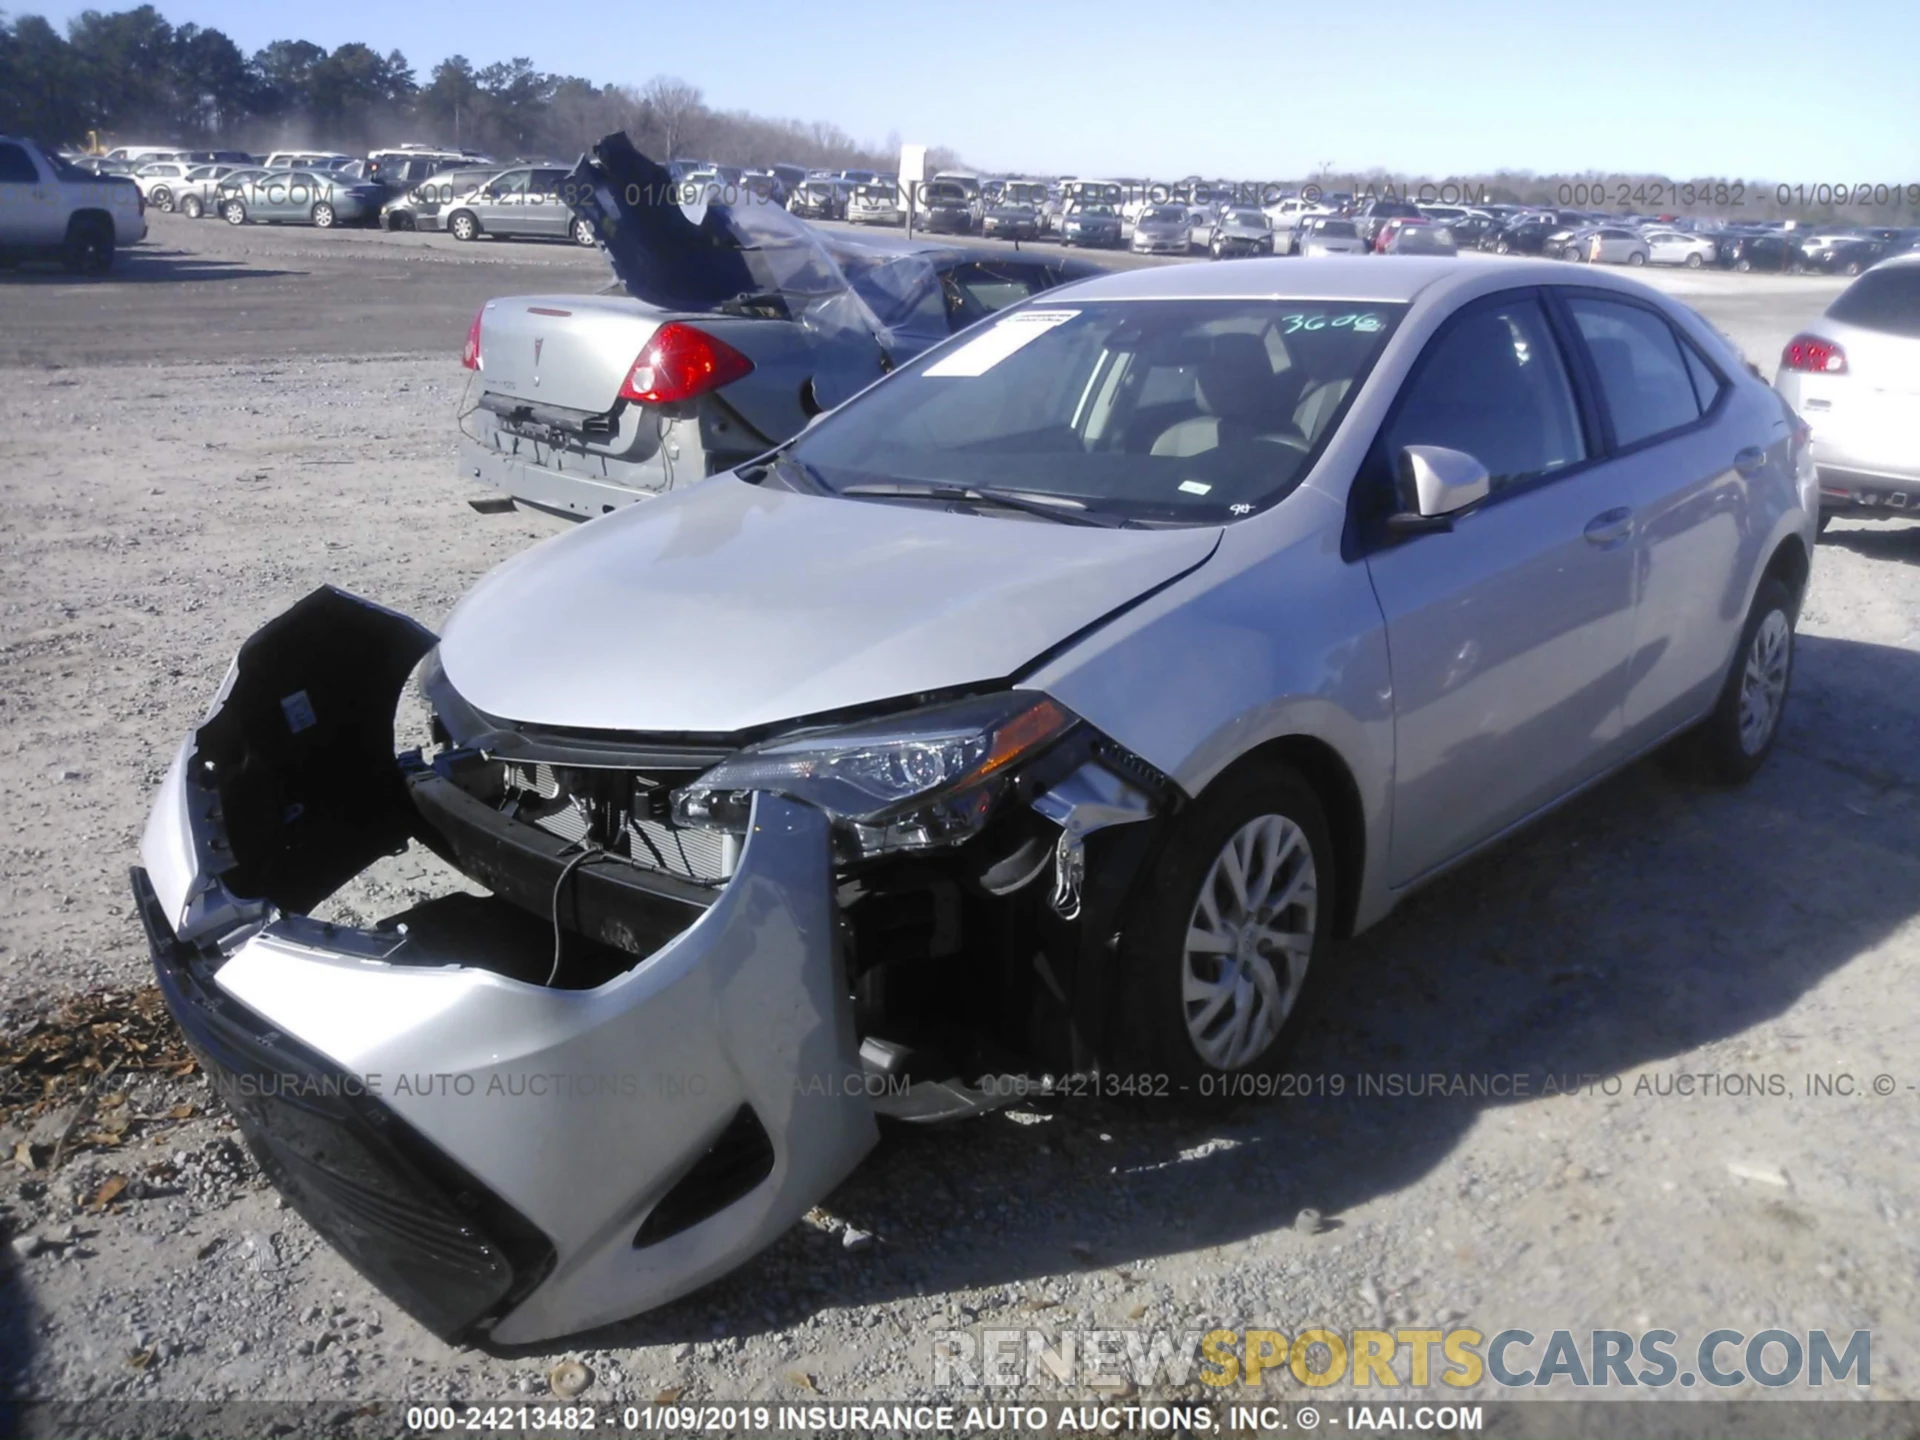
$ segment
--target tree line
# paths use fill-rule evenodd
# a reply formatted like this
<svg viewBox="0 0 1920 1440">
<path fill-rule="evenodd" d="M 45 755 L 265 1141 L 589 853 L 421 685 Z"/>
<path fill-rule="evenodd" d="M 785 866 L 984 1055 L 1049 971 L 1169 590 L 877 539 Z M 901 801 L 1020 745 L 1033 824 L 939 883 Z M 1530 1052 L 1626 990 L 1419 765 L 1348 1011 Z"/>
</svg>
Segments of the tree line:
<svg viewBox="0 0 1920 1440">
<path fill-rule="evenodd" d="M 787 162 L 816 167 L 894 168 L 900 150 L 897 135 L 878 146 L 857 141 L 834 125 L 712 109 L 697 86 L 671 76 L 657 76 L 641 85 L 600 84 L 582 77 L 541 72 L 524 56 L 480 66 L 461 54 L 442 59 L 422 78 L 404 54 L 353 41 L 330 50 L 302 39 L 278 39 L 249 56 L 220 29 L 171 23 L 152 5 L 111 13 L 89 10 L 69 21 L 64 34 L 41 15 L 0 16 L 0 133 L 27 135 L 53 145 L 137 143 L 240 149 L 321 148 L 354 153 L 407 141 L 474 149 L 503 159 L 524 156 L 569 160 L 607 132 L 624 129 L 642 150 L 659 158 L 696 157 L 734 165 Z"/>
</svg>

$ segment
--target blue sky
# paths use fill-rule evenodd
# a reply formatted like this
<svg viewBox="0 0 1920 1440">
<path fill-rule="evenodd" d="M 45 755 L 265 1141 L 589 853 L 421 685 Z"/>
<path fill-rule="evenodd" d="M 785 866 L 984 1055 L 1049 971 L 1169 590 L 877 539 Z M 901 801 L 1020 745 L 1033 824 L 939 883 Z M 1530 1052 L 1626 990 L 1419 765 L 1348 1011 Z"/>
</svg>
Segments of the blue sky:
<svg viewBox="0 0 1920 1440">
<path fill-rule="evenodd" d="M 711 105 L 835 123 L 858 139 L 880 142 L 889 134 L 952 147 L 981 168 L 1172 176 L 1198 172 L 1250 179 L 1295 178 L 1331 161 L 1335 175 L 1377 167 L 1438 177 L 1502 167 L 1552 172 L 1728 174 L 1792 183 L 1920 183 L 1920 0 L 1854 0 L 1843 5 L 1746 0 L 1686 4 L 1670 0 L 1118 0 L 1000 0 L 656 3 L 591 0 L 331 0 L 325 5 L 260 5 L 257 0 L 155 0 L 169 20 L 222 28 L 249 52 L 277 37 L 402 49 L 423 79 L 433 63 L 455 50 L 482 64 L 524 53 L 540 68 L 635 85 L 663 71 L 700 85 Z M 88 3 L 12 0 L 7 9 L 63 22 Z"/>
</svg>

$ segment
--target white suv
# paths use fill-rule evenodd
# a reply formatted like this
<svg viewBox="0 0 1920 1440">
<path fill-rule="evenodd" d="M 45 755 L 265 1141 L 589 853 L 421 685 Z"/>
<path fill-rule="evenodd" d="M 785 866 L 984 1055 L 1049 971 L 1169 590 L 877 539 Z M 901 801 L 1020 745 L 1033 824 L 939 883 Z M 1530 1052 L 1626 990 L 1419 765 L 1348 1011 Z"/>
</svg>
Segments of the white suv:
<svg viewBox="0 0 1920 1440">
<path fill-rule="evenodd" d="M 1907 253 L 1887 260 L 1862 273 L 1827 309 L 1815 328 L 1792 337 L 1783 351 L 1774 386 L 1812 430 L 1811 453 L 1819 475 L 1822 530 L 1836 513 L 1870 518 L 1920 514 L 1920 253 Z"/>
<path fill-rule="evenodd" d="M 29 140 L 0 135 L 0 266 L 10 266 L 22 259 L 55 258 L 78 273 L 103 273 L 111 267 L 116 250 L 146 238 L 145 197 L 137 184 L 126 177 L 92 175 Z"/>
</svg>

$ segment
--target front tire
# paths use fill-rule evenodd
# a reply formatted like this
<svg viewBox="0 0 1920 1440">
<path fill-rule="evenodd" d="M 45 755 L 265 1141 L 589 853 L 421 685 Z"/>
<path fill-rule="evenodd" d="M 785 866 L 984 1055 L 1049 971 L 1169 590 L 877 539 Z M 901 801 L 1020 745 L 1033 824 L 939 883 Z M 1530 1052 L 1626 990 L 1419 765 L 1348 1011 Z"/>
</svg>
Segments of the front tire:
<svg viewBox="0 0 1920 1440">
<path fill-rule="evenodd" d="M 1703 779 L 1725 785 L 1743 784 L 1760 770 L 1776 741 L 1791 682 L 1796 602 L 1787 585 L 1776 576 L 1763 580 L 1742 631 L 1734 662 L 1713 713 L 1687 737 L 1689 768 Z"/>
<path fill-rule="evenodd" d="M 474 216 L 470 212 L 461 211 L 449 218 L 447 230 L 457 241 L 468 242 L 476 240 L 480 233 L 480 228 Z"/>
<path fill-rule="evenodd" d="M 181 203 L 180 208 L 182 213 L 189 219 L 198 220 L 204 217 L 205 211 L 205 204 L 198 196 L 188 195 Z"/>
<path fill-rule="evenodd" d="M 1291 767 L 1253 759 L 1233 768 L 1175 820 L 1149 893 L 1127 927 L 1120 958 L 1122 978 L 1112 1068 L 1115 1074 L 1167 1076 L 1175 1094 L 1206 1100 L 1226 1098 L 1219 1082 L 1234 1074 L 1267 1072 L 1278 1060 L 1312 982 L 1323 976 L 1332 942 L 1335 902 L 1333 849 L 1324 811 L 1314 790 Z"/>
<path fill-rule="evenodd" d="M 154 207 L 161 211 L 171 213 L 175 207 L 173 195 L 169 187 L 163 185 L 155 187 L 149 198 Z"/>
<path fill-rule="evenodd" d="M 1702 256 L 1697 253 L 1691 253 L 1686 258 L 1684 262 L 1685 266 L 1690 269 L 1697 269 L 1701 268 L 1704 262 Z"/>
<path fill-rule="evenodd" d="M 1739 273 L 1750 273 L 1753 267 L 1750 259 L 1744 257 L 1736 261 L 1734 268 Z"/>
<path fill-rule="evenodd" d="M 585 247 L 590 247 L 598 243 L 592 224 L 583 219 L 576 219 L 571 227 L 571 236 L 576 244 Z"/>
<path fill-rule="evenodd" d="M 98 215 L 80 215 L 70 222 L 62 247 L 61 258 L 64 269 L 72 273 L 97 275 L 107 273 L 112 267 L 115 249 L 115 237 L 111 220 Z"/>
<path fill-rule="evenodd" d="M 1645 265 L 1647 258 L 1646 254 L 1638 251 L 1630 252 L 1627 263 L 1631 267 Z"/>
</svg>

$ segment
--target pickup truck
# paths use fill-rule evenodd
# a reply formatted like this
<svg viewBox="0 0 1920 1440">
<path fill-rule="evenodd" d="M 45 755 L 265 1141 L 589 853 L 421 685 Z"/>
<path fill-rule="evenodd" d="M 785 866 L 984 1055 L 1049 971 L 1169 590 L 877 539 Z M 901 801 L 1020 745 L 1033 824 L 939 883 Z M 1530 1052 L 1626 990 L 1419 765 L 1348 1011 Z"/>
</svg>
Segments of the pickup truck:
<svg viewBox="0 0 1920 1440">
<path fill-rule="evenodd" d="M 889 370 L 1008 304 L 1098 271 L 1084 260 L 817 230 L 775 204 L 745 192 L 733 203 L 681 204 L 684 187 L 619 135 L 607 136 L 558 189 L 562 199 L 604 248 L 618 281 L 599 294 L 520 295 L 489 300 L 474 318 L 461 358 L 472 373 L 461 408 L 459 463 L 463 476 L 491 492 L 476 508 L 489 509 L 500 497 L 566 517 L 587 519 L 693 483 L 762 455 Z"/>
<path fill-rule="evenodd" d="M 110 270 L 117 249 L 135 244 L 146 237 L 145 197 L 131 178 L 92 175 L 29 140 L 0 135 L 0 267 L 9 267 L 24 259 L 55 258 L 71 271 L 88 275 Z"/>
</svg>

